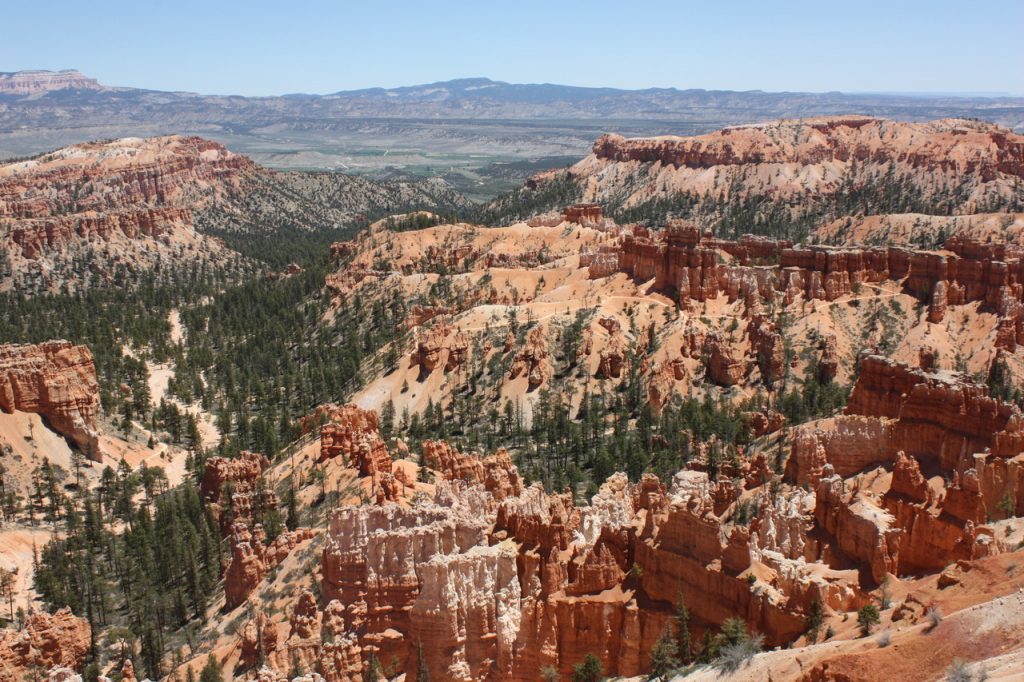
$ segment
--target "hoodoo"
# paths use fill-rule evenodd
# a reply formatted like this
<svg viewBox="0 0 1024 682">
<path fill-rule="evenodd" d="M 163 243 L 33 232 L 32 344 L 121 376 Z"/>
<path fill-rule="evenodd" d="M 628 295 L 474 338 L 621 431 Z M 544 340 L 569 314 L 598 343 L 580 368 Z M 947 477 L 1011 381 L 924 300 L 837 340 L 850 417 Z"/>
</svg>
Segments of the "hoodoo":
<svg viewBox="0 0 1024 682">
<path fill-rule="evenodd" d="M 843 116 L 736 127 L 688 138 L 602 136 L 588 158 L 538 174 L 521 189 L 476 208 L 441 181 L 385 180 L 265 168 L 213 141 L 179 136 L 86 143 L 0 166 L 0 296 L 10 314 L 1 321 L 0 401 L 0 592 L 12 625 L 0 631 L 0 682 L 35 677 L 310 682 L 658 679 L 823 680 L 940 679 L 976 660 L 1011 680 L 1024 660 L 1023 572 L 1016 570 L 1024 544 L 1024 267 L 1020 135 L 980 121 L 898 122 Z"/>
</svg>

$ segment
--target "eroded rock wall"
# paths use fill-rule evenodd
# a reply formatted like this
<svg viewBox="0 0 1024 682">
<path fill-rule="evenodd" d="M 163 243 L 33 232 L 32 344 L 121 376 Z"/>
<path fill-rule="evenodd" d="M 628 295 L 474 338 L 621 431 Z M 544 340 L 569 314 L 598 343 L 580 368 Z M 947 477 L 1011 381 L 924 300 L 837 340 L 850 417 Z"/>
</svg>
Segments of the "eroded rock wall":
<svg viewBox="0 0 1024 682">
<path fill-rule="evenodd" d="M 16 411 L 39 413 L 57 431 L 69 439 L 91 459 L 98 462 L 102 461 L 97 422 L 100 406 L 97 375 L 91 352 L 86 346 L 75 346 L 66 341 L 51 341 L 35 345 L 0 345 L 0 410 L 10 413 Z"/>
</svg>

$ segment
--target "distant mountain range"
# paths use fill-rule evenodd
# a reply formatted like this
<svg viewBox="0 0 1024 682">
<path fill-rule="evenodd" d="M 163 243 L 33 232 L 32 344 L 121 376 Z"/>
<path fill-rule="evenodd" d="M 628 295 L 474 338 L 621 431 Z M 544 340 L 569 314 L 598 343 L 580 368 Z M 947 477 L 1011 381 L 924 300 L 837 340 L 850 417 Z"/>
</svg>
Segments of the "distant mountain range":
<svg viewBox="0 0 1024 682">
<path fill-rule="evenodd" d="M 691 135 L 713 131 L 724 126 L 786 118 L 857 114 L 912 121 L 958 117 L 979 118 L 1019 131 L 1024 130 L 1024 98 L 784 92 L 590 88 L 547 84 L 512 84 L 479 77 L 405 87 L 352 90 L 323 95 L 297 94 L 269 97 L 205 95 L 106 86 L 76 71 L 24 71 L 11 74 L 0 73 L 0 158 L 26 155 L 92 139 L 165 134 L 198 134 L 217 140 L 265 164 L 278 167 L 340 169 L 358 172 L 407 171 L 430 174 L 444 172 L 464 174 L 467 186 L 490 179 L 488 164 L 584 155 L 600 133 L 617 132 L 630 136 L 669 134 Z"/>
<path fill-rule="evenodd" d="M 632 90 L 544 84 L 514 84 L 483 78 L 467 78 L 405 87 L 357 89 L 326 94 L 291 94 L 275 97 L 224 96 L 105 86 L 75 70 L 0 73 L 0 95 L 5 105 L 0 126 L 27 124 L 49 107 L 81 107 L 83 113 L 95 112 L 107 121 L 113 112 L 117 121 L 140 123 L 185 114 L 197 122 L 216 124 L 243 119 L 259 121 L 285 114 L 296 119 L 365 116 L 484 118 L 590 118 L 612 116 L 634 119 L 697 120 L 724 116 L 746 122 L 768 118 L 786 118 L 855 113 L 896 118 L 937 118 L 976 115 L 1010 127 L 1024 125 L 1024 97 L 1003 97 L 924 94 L 768 92 L 662 88 Z M 118 112 L 108 111 L 106 105 L 130 105 Z"/>
</svg>

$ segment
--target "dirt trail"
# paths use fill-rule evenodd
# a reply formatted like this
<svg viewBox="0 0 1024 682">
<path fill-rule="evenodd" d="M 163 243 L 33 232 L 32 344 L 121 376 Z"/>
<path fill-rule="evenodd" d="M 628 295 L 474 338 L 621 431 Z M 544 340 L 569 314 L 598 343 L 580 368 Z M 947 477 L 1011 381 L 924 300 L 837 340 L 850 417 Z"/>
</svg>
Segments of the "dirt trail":
<svg viewBox="0 0 1024 682">
<path fill-rule="evenodd" d="M 52 536 L 52 531 L 43 527 L 32 527 L 12 525 L 0 529 L 0 568 L 17 570 L 14 592 L 14 608 L 23 607 L 27 612 L 38 597 L 32 588 L 33 568 L 33 549 L 40 551 Z M 0 612 L 6 617 L 10 617 L 9 604 L 5 598 L 0 604 Z"/>
</svg>

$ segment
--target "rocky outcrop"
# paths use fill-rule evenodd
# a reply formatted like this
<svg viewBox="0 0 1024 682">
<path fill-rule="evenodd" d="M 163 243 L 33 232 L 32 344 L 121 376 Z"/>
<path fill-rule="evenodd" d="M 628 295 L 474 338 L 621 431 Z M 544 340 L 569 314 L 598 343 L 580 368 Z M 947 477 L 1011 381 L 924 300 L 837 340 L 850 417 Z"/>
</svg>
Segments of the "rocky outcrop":
<svg viewBox="0 0 1024 682">
<path fill-rule="evenodd" d="M 936 495 L 922 475 L 917 460 L 900 453 L 894 467 L 892 484 L 884 500 L 887 509 L 902 530 L 899 542 L 898 566 L 901 572 L 939 571 L 953 560 L 975 559 L 998 552 L 992 529 L 983 525 L 986 519 L 985 506 L 978 477 L 972 468 L 962 474 L 956 473 L 950 486 L 939 485 L 940 490 L 944 488 L 945 496 Z"/>
<path fill-rule="evenodd" d="M 898 574 L 901 527 L 891 514 L 875 505 L 871 499 L 847 488 L 842 478 L 833 472 L 831 465 L 826 465 L 816 488 L 815 520 L 820 528 L 834 538 L 836 550 L 855 562 L 869 567 L 874 581 L 879 584 L 889 574 Z"/>
<path fill-rule="evenodd" d="M 329 248 L 330 258 L 333 263 L 347 258 L 354 254 L 357 248 L 353 241 L 341 241 L 332 243 Z"/>
<path fill-rule="evenodd" d="M 837 346 L 837 341 L 835 335 L 828 335 L 819 342 L 819 348 L 820 352 L 817 364 L 817 377 L 820 384 L 827 384 L 834 380 L 838 373 L 839 365 L 839 356 Z"/>
<path fill-rule="evenodd" d="M 753 166 L 761 164 L 795 164 L 811 166 L 829 162 L 871 164 L 888 164 L 961 173 L 976 173 L 986 178 L 1000 173 L 1024 177 L 1024 164 L 1021 160 L 1024 138 L 992 125 L 953 120 L 928 123 L 901 123 L 866 117 L 836 117 L 727 128 L 716 132 L 690 138 L 671 137 L 627 139 L 619 135 L 604 135 L 593 145 L 593 154 L 597 159 L 624 162 L 657 163 L 695 169 L 729 166 Z"/>
<path fill-rule="evenodd" d="M 206 461 L 199 491 L 220 524 L 222 535 L 231 535 L 234 524 L 240 522 L 250 526 L 265 513 L 277 507 L 278 500 L 274 491 L 262 485 L 262 474 L 271 464 L 264 455 L 243 450 L 237 458 L 212 457 Z"/>
<path fill-rule="evenodd" d="M 602 210 L 600 205 L 591 203 L 592 204 L 575 204 L 567 207 L 563 210 L 562 217 L 564 221 L 584 225 L 596 225 L 601 223 L 602 219 Z"/>
<path fill-rule="evenodd" d="M 262 609 L 254 608 L 252 616 L 243 627 L 239 639 L 239 661 L 236 671 L 255 668 L 269 657 L 274 656 L 278 648 L 278 628 L 267 616 Z"/>
<path fill-rule="evenodd" d="M 461 453 L 447 442 L 427 440 L 423 444 L 423 464 L 438 471 L 445 480 L 462 482 L 468 485 L 478 484 L 483 486 L 498 502 L 510 496 L 518 496 L 522 491 L 522 481 L 515 466 L 513 466 L 509 453 L 503 449 L 490 456 L 482 458 L 475 455 Z"/>
<path fill-rule="evenodd" d="M 922 346 L 918 352 L 918 367 L 922 370 L 928 372 L 934 371 L 937 367 L 938 355 L 937 351 L 933 348 L 929 346 Z"/>
<path fill-rule="evenodd" d="M 892 361 L 880 356 L 869 355 L 861 359 L 859 375 L 845 412 L 873 417 L 895 419 L 888 450 L 893 454 L 899 449 L 912 456 L 935 459 L 945 470 L 962 470 L 973 465 L 972 454 L 989 450 L 1001 456 L 1012 457 L 1024 451 L 1024 438 L 1022 416 L 1014 406 L 988 397 L 987 387 L 955 374 L 937 371 L 929 372 Z"/>
<path fill-rule="evenodd" d="M 762 316 L 754 315 L 748 325 L 748 333 L 751 351 L 761 372 L 762 380 L 766 383 L 773 383 L 783 378 L 785 371 L 785 355 L 783 338 L 776 324 Z"/>
<path fill-rule="evenodd" d="M 47 674 L 47 682 L 82 682 L 82 676 L 76 673 L 73 669 L 59 666 L 50 669 Z M 104 678 L 100 677 L 98 682 L 104 682 Z"/>
<path fill-rule="evenodd" d="M 213 457 L 206 460 L 200 487 L 200 492 L 204 499 L 210 502 L 221 503 L 226 487 L 230 486 L 234 493 L 250 493 L 254 491 L 263 473 L 271 464 L 264 455 L 243 450 L 237 458 Z"/>
<path fill-rule="evenodd" d="M 1024 516 L 1024 454 L 1012 457 L 998 456 L 988 453 L 975 453 L 974 458 L 974 468 L 978 475 L 987 514 L 993 518 L 1000 518 Z"/>
<path fill-rule="evenodd" d="M 727 293 L 731 300 L 744 299 L 753 294 L 763 298 L 773 290 L 777 276 L 771 269 L 750 265 L 768 259 L 776 258 L 783 248 L 791 246 L 790 242 L 773 241 L 745 234 L 738 242 L 716 239 L 684 221 L 673 221 L 658 234 L 638 226 L 626 231 L 621 238 L 618 262 L 620 270 L 641 281 L 653 280 L 655 289 L 677 292 L 681 302 L 691 299 L 701 301 L 717 297 L 721 293 Z M 722 264 L 722 252 L 746 265 L 736 267 Z"/>
<path fill-rule="evenodd" d="M 0 679 L 4 682 L 19 682 L 29 675 L 34 675 L 36 671 L 59 667 L 82 670 L 92 641 L 88 621 L 73 615 L 69 609 L 64 608 L 51 615 L 44 612 L 29 613 L 24 626 L 20 631 L 9 629 L 0 629 Z"/>
<path fill-rule="evenodd" d="M 468 335 L 443 323 L 438 324 L 427 330 L 418 333 L 415 350 L 412 355 L 411 362 L 421 367 L 421 376 L 428 374 L 440 366 L 446 372 L 452 372 L 464 365 L 468 358 L 470 346 L 470 339 Z"/>
<path fill-rule="evenodd" d="M 890 462 L 895 457 L 892 420 L 850 415 L 842 415 L 837 417 L 803 425 L 794 430 L 791 450 L 786 469 L 786 477 L 799 484 L 808 483 L 815 486 L 822 476 L 827 464 L 841 477 L 846 478 L 869 467 Z"/>
<path fill-rule="evenodd" d="M 1023 417 L 1015 406 L 988 397 L 986 387 L 962 376 L 940 370 L 925 371 L 876 356 L 865 356 L 860 363 L 860 373 L 844 415 L 807 424 L 795 430 L 785 476 L 794 482 L 816 484 L 826 463 L 844 478 L 876 465 L 893 465 L 897 491 L 909 495 L 905 478 L 909 460 L 920 461 L 952 477 L 973 470 L 979 482 L 985 513 L 961 518 L 979 521 L 990 516 L 999 517 L 1008 495 L 1014 509 L 1024 509 L 1018 501 L 1020 461 L 1024 461 Z M 923 503 L 918 494 L 909 497 Z"/>
<path fill-rule="evenodd" d="M 707 374 L 711 381 L 721 386 L 729 387 L 737 384 L 745 377 L 747 367 L 743 358 L 717 333 L 707 335 L 704 350 Z"/>
<path fill-rule="evenodd" d="M 355 638 L 345 633 L 344 609 L 338 601 L 331 601 L 321 612 L 314 594 L 308 590 L 303 590 L 290 610 L 287 637 L 282 638 L 275 623 L 258 606 L 244 627 L 239 638 L 240 660 L 235 669 L 236 679 L 241 670 L 252 670 L 262 663 L 257 675 L 258 680 L 287 681 L 291 679 L 279 671 L 308 670 L 312 675 L 293 679 L 300 680 L 321 680 L 325 682 L 359 682 L 370 679 L 367 675 L 369 671 L 361 656 L 362 652 Z"/>
<path fill-rule="evenodd" d="M 448 509 L 431 504 L 406 508 L 389 503 L 372 507 L 344 507 L 332 513 L 322 557 L 323 581 L 322 592 L 326 600 L 337 599 L 345 606 L 345 622 L 354 633 L 359 633 L 360 646 L 365 652 L 376 651 L 380 660 L 390 660 L 394 655 L 404 662 L 408 655 L 410 625 L 409 614 L 421 588 L 419 576 L 420 566 L 438 555 L 467 552 L 471 547 L 486 544 L 486 523 L 485 519 L 456 516 Z"/>
<path fill-rule="evenodd" d="M 804 630 L 808 609 L 816 600 L 834 610 L 852 611 L 871 601 L 867 591 L 891 575 L 939 570 L 941 557 L 972 559 L 1000 550 L 986 521 L 991 496 L 1020 489 L 1024 464 L 1007 454 L 1016 447 L 1016 412 L 986 422 L 999 427 L 986 449 L 967 457 L 975 467 L 949 470 L 950 484 L 925 478 L 919 458 L 902 447 L 913 435 L 946 429 L 936 442 L 972 443 L 971 428 L 958 413 L 1000 415 L 1004 408 L 982 409 L 971 383 L 952 375 L 905 367 L 862 369 L 854 405 L 870 413 L 843 415 L 796 428 L 786 477 L 800 486 L 778 481 L 766 451 L 721 466 L 717 482 L 703 471 L 683 470 L 666 486 L 651 474 L 632 484 L 623 473 L 610 477 L 586 506 L 577 505 L 575 492 L 548 493 L 538 484 L 525 486 L 506 452 L 480 458 L 440 441 L 423 442 L 421 466 L 435 471 L 433 492 L 391 503 L 385 495 L 374 504 L 344 505 L 331 512 L 322 555 L 321 612 L 311 594 L 292 607 L 288 637 L 267 660 L 278 671 L 294 658 L 326 677 L 365 674 L 372 659 L 390 663 L 411 677 L 422 664 L 436 678 L 533 680 L 548 665 L 567 678 L 587 653 L 596 653 L 610 676 L 634 676 L 647 672 L 650 652 L 682 593 L 696 623 L 714 625 L 739 615 L 774 645 L 791 644 Z M 350 411 L 351 443 L 377 430 L 371 416 L 338 407 L 338 415 Z M 247 552 L 241 535 L 233 547 L 242 582 L 261 566 Z M 712 444 L 694 442 L 690 467 L 707 467 Z M 744 419 L 765 421 L 764 430 L 780 429 L 782 419 L 765 408 Z M 872 467 L 893 469 L 888 492 L 878 486 L 885 474 Z M 622 333 L 613 318 L 597 322 L 613 335 Z M 925 397 L 936 401 L 930 413 L 923 409 Z M 942 459 L 933 455 L 927 466 L 942 467 Z"/>
<path fill-rule="evenodd" d="M 516 354 L 509 372 L 509 379 L 513 380 L 520 376 L 525 376 L 531 390 L 543 384 L 551 375 L 553 370 L 548 349 L 546 338 L 542 327 L 536 326 L 528 332 L 525 343 L 520 351 Z"/>
<path fill-rule="evenodd" d="M 660 413 L 664 406 L 668 404 L 676 392 L 676 382 L 686 378 L 687 372 L 685 364 L 682 358 L 677 358 L 666 363 L 652 365 L 647 383 L 649 404 L 655 413 Z"/>
<path fill-rule="evenodd" d="M 225 610 L 230 610 L 245 602 L 249 595 L 261 581 L 267 571 L 264 559 L 264 535 L 261 527 L 256 528 L 255 534 L 250 533 L 245 523 L 237 523 L 234 527 L 229 539 L 231 557 L 225 572 Z"/>
<path fill-rule="evenodd" d="M 320 432 L 321 443 L 320 462 L 340 456 L 350 466 L 359 470 L 361 476 L 372 476 L 392 472 L 392 461 L 386 445 L 379 433 L 379 420 L 377 414 L 370 410 L 364 410 L 351 403 L 342 407 L 332 409 L 329 413 L 329 423 L 322 425 Z"/>
<path fill-rule="evenodd" d="M 420 591 L 410 610 L 410 629 L 422 646 L 431 648 L 424 658 L 432 679 L 472 681 L 491 677 L 506 678 L 512 674 L 522 615 L 520 609 L 521 590 L 516 564 L 518 553 L 513 543 L 507 542 L 493 546 L 476 546 L 463 553 L 436 555 L 421 565 L 419 571 Z"/>
<path fill-rule="evenodd" d="M 579 267 L 588 269 L 588 275 L 590 279 L 599 279 L 610 276 L 619 271 L 619 250 L 613 246 L 603 246 L 597 251 L 589 251 L 581 252 L 579 258 Z"/>
<path fill-rule="evenodd" d="M 298 599 L 291 608 L 288 623 L 288 636 L 276 658 L 289 660 L 291 666 L 306 670 L 317 670 L 323 638 L 321 616 L 316 595 L 306 588 L 299 595 Z"/>
<path fill-rule="evenodd" d="M 444 476 L 432 501 L 420 500 L 409 507 L 394 505 L 343 507 L 332 513 L 323 556 L 323 594 L 337 614 L 331 619 L 345 628 L 340 634 L 365 661 L 371 653 L 379 660 L 397 658 L 408 675 L 414 674 L 421 656 L 432 677 L 457 680 L 500 679 L 534 680 L 542 666 L 552 666 L 567 677 L 587 653 L 597 653 L 610 675 L 637 675 L 648 669 L 650 649 L 663 629 L 682 588 L 696 619 L 718 622 L 740 612 L 773 641 L 788 641 L 802 629 L 802 610 L 816 594 L 827 594 L 826 581 L 764 547 L 757 554 L 786 575 L 799 600 L 791 602 L 781 587 L 757 594 L 741 574 L 752 562 L 752 549 L 744 531 L 727 538 L 723 519 L 715 512 L 717 488 L 703 473 L 684 472 L 669 490 L 650 474 L 634 486 L 620 473 L 608 480 L 587 507 L 576 507 L 570 493 L 549 495 L 538 485 L 514 489 L 491 485 L 485 462 L 433 441 L 425 446 L 424 458 Z M 504 462 L 498 468 L 518 481 L 514 468 Z"/>
<path fill-rule="evenodd" d="M 919 463 L 913 458 L 902 452 L 898 452 L 894 463 L 889 494 L 895 496 L 899 496 L 916 503 L 930 502 L 931 494 L 927 481 L 921 473 Z"/>
<path fill-rule="evenodd" d="M 940 280 L 935 283 L 932 292 L 928 312 L 928 321 L 935 324 L 940 323 L 944 320 L 948 304 L 948 286 L 945 280 Z"/>
<path fill-rule="evenodd" d="M 975 559 L 1000 551 L 987 519 L 1019 508 L 1021 447 L 1020 432 L 1021 416 L 1015 407 L 987 397 L 987 390 L 969 379 L 940 370 L 925 371 L 871 355 L 861 360 L 860 375 L 847 408 L 850 414 L 802 426 L 796 431 L 785 475 L 791 480 L 816 486 L 815 518 L 821 538 L 817 544 L 808 544 L 810 558 L 826 561 L 834 566 L 869 565 L 876 583 L 888 573 L 901 574 L 940 570 L 952 559 Z M 860 488 L 862 480 L 854 475 L 878 465 L 892 468 L 891 486 L 882 498 Z M 923 466 L 943 474 L 928 480 L 922 473 Z"/>
<path fill-rule="evenodd" d="M 91 459 L 98 462 L 102 461 L 97 423 L 100 407 L 97 375 L 91 352 L 86 346 L 75 346 L 66 341 L 51 341 L 36 345 L 0 345 L 0 410 L 10 413 L 16 411 L 39 413 L 52 428 L 70 440 Z"/>
<path fill-rule="evenodd" d="M 121 669 L 121 682 L 137 682 L 137 678 L 134 669 L 134 665 L 130 659 L 125 659 Z"/>
<path fill-rule="evenodd" d="M 669 506 L 654 533 L 636 546 L 635 562 L 643 569 L 641 583 L 648 597 L 675 603 L 682 588 L 688 606 L 695 617 L 712 622 L 721 622 L 726 618 L 737 615 L 756 625 L 769 641 L 786 641 L 800 629 L 799 604 L 780 591 L 772 590 L 756 591 L 740 576 L 751 564 L 753 558 L 748 528 L 735 528 L 726 539 L 723 521 L 715 512 L 711 486 L 706 475 L 695 472 L 679 472 L 670 491 Z"/>
<path fill-rule="evenodd" d="M 204 184 L 235 172 L 255 170 L 255 164 L 245 157 L 233 154 L 217 143 L 196 137 L 172 137 L 144 139 L 138 138 L 78 145 L 22 162 L 18 167 L 18 173 L 5 173 L 0 186 L 0 215 L 20 219 L 44 219 L 63 214 L 63 196 L 70 196 L 89 183 L 110 185 L 112 191 L 79 193 L 74 205 L 77 213 L 105 215 L 112 212 L 146 210 L 159 206 L 173 207 L 174 200 L 191 191 L 196 184 Z"/>
<path fill-rule="evenodd" d="M 409 327 L 413 328 L 421 326 L 434 319 L 443 316 L 451 316 L 455 311 L 451 308 L 444 306 L 439 306 L 421 305 L 417 304 L 412 306 L 409 310 L 407 317 Z"/>
<path fill-rule="evenodd" d="M 266 541 L 266 536 L 261 525 L 256 525 L 251 533 L 245 523 L 236 521 L 228 538 L 230 555 L 230 559 L 225 571 L 225 610 L 230 610 L 245 602 L 267 573 L 282 562 L 297 545 L 316 536 L 317 532 L 312 529 L 304 528 L 283 532 L 268 545 Z"/>
<path fill-rule="evenodd" d="M 621 377 L 627 362 L 628 345 L 617 324 L 610 332 L 606 342 L 600 353 L 597 375 L 601 378 L 608 379 L 617 379 Z"/>
<path fill-rule="evenodd" d="M 710 300 L 724 294 L 729 301 L 744 300 L 747 316 L 761 315 L 764 302 L 772 302 L 778 294 L 786 306 L 801 299 L 834 301 L 843 296 L 852 296 L 859 287 L 898 281 L 908 293 L 929 304 L 928 321 L 941 323 L 949 306 L 980 302 L 1003 318 L 998 344 L 1011 349 L 1024 339 L 1024 253 L 1019 246 L 1004 244 L 987 245 L 961 238 L 950 239 L 943 251 L 914 250 L 904 247 L 858 247 L 802 246 L 745 235 L 736 241 L 717 239 L 682 221 L 672 221 L 658 232 L 640 227 L 627 228 L 619 239 L 617 269 L 640 281 L 653 280 L 654 289 L 677 294 L 681 303 Z"/>
<path fill-rule="evenodd" d="M 782 413 L 772 410 L 762 410 L 758 411 L 749 411 L 742 414 L 744 423 L 750 430 L 750 432 L 755 438 L 779 431 L 786 423 L 786 418 Z"/>
</svg>

